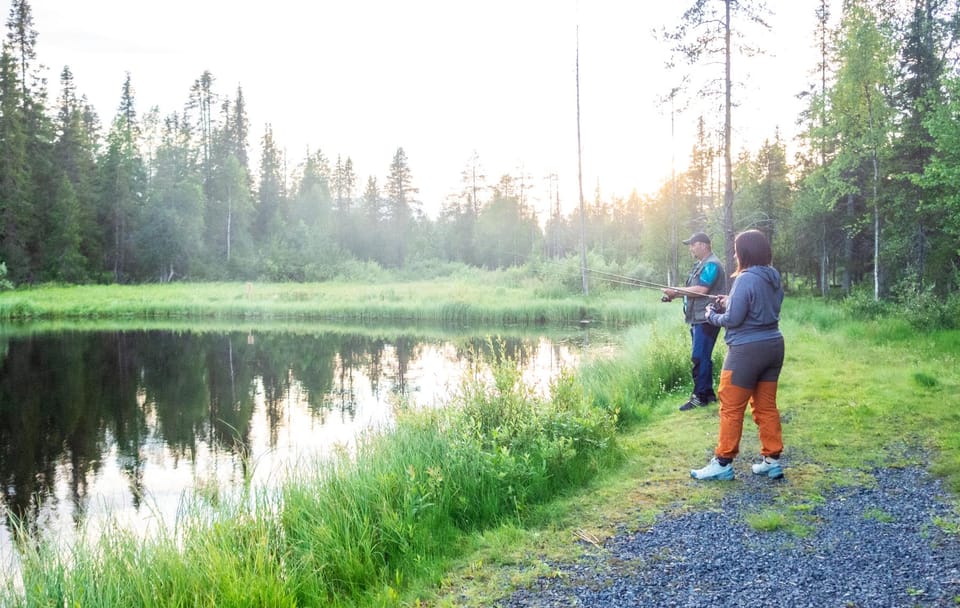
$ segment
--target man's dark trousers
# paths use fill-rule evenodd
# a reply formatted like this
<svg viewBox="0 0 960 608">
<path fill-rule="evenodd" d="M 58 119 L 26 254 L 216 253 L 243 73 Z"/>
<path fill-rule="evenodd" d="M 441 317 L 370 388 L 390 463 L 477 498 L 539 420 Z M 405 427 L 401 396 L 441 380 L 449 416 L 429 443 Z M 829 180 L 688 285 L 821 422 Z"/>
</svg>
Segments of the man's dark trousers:
<svg viewBox="0 0 960 608">
<path fill-rule="evenodd" d="M 691 324 L 692 351 L 691 360 L 693 365 L 692 370 L 694 385 L 693 394 L 697 396 L 704 404 L 709 400 L 717 400 L 713 387 L 713 369 L 712 354 L 720 328 L 707 323 Z"/>
</svg>

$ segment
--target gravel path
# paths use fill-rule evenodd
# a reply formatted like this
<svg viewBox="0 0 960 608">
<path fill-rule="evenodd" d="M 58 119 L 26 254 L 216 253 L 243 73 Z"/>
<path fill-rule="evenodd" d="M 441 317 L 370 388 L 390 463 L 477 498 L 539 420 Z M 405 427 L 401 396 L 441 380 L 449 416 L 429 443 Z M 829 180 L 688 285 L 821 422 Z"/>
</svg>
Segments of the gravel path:
<svg viewBox="0 0 960 608">
<path fill-rule="evenodd" d="M 789 478 L 777 482 L 738 471 L 738 488 L 726 494 L 716 510 L 663 516 L 646 530 L 615 535 L 588 556 L 572 564 L 552 564 L 562 575 L 541 579 L 496 605 L 502 608 L 579 606 L 584 607 L 692 607 L 715 608 L 782 607 L 787 608 L 960 607 L 960 519 L 941 483 L 917 467 L 873 471 L 877 487 L 841 488 L 799 515 L 811 529 L 805 536 L 784 531 L 758 532 L 747 524 L 743 515 L 774 507 L 775 483 L 789 483 Z M 946 520 L 952 534 L 933 523 Z"/>
</svg>

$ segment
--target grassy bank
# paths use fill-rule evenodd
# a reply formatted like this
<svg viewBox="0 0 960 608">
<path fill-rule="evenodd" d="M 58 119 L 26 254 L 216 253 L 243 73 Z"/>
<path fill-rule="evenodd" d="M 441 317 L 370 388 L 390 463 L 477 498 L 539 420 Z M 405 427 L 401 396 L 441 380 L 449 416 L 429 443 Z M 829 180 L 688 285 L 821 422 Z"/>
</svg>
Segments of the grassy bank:
<svg viewBox="0 0 960 608">
<path fill-rule="evenodd" d="M 748 514 L 745 523 L 759 530 L 785 530 L 796 535 L 809 534 L 819 523 L 806 514 L 833 488 L 871 483 L 866 473 L 876 467 L 924 466 L 940 477 L 955 495 L 960 494 L 960 417 L 956 397 L 960 388 L 960 331 L 917 332 L 907 321 L 898 318 L 860 319 L 835 306 L 787 298 L 784 311 L 787 355 L 778 398 L 783 416 L 787 483 L 770 485 L 776 495 L 775 508 Z M 675 411 L 683 394 L 658 399 L 654 406 L 642 409 L 647 423 L 625 427 L 617 438 L 625 457 L 621 465 L 581 491 L 573 492 L 538 509 L 522 526 L 504 526 L 479 537 L 473 551 L 455 567 L 439 590 L 419 590 L 431 606 L 488 606 L 496 599 L 540 576 L 558 576 L 554 564 L 576 559 L 580 553 L 600 551 L 595 544 L 611 534 L 641 530 L 650 525 L 657 514 L 679 510 L 716 508 L 724 493 L 742 489 L 741 484 L 705 484 L 689 479 L 689 469 L 702 466 L 712 454 L 717 432 L 716 410 L 711 408 L 688 413 Z M 636 346 L 621 358 L 588 366 L 579 373 L 597 399 L 615 404 L 628 401 L 635 368 L 642 370 L 651 357 Z M 755 428 L 747 417 L 741 449 L 742 458 L 752 459 L 759 449 Z M 960 499 L 953 520 L 928 522 L 954 534 L 960 534 Z M 632 342 L 645 343 L 648 335 L 636 330 Z M 739 463 L 737 475 L 750 475 L 746 463 Z"/>
<path fill-rule="evenodd" d="M 735 485 L 697 484 L 689 479 L 688 470 L 707 461 L 716 437 L 716 409 L 676 412 L 685 395 L 689 362 L 687 329 L 671 314 L 666 322 L 631 329 L 622 351 L 584 365 L 577 375 L 559 380 L 548 402 L 530 393 L 510 365 L 499 366 L 491 379 L 477 373 L 461 387 L 448 409 L 428 412 L 403 412 L 394 433 L 366 438 L 355 453 L 304 471 L 277 496 L 253 492 L 239 497 L 197 494 L 169 533 L 143 541 L 119 530 L 108 530 L 95 542 L 66 553 L 51 545 L 36 545 L 26 551 L 23 595 L 11 586 L 0 592 L 0 605 L 165 606 L 194 605 L 239 606 L 390 605 L 483 606 L 538 575 L 551 575 L 549 563 L 573 558 L 592 542 L 619 529 L 638 529 L 667 509 L 708 507 Z M 898 319 L 857 320 L 838 308 L 789 298 L 784 311 L 788 355 L 781 386 L 788 483 L 775 485 L 781 509 L 765 515 L 765 524 L 799 531 L 817 523 L 804 519 L 804 509 L 834 485 L 862 483 L 868 468 L 929 462 L 954 490 L 960 490 L 960 413 L 955 406 L 960 380 L 960 332 L 919 333 Z M 743 456 L 757 453 L 754 428 L 746 424 Z"/>
<path fill-rule="evenodd" d="M 178 283 L 159 285 L 43 286 L 0 292 L 0 321 L 42 320 L 121 319 L 161 320 L 166 319 L 292 320 L 370 322 L 425 322 L 451 324 L 530 324 L 575 322 L 590 320 L 611 323 L 638 323 L 649 319 L 651 297 L 637 297 L 637 291 L 608 292 L 601 297 L 582 297 L 549 287 L 534 277 L 479 272 L 474 275 L 446 281 L 400 282 L 363 284 L 342 282 L 304 284 L 282 283 Z"/>
</svg>

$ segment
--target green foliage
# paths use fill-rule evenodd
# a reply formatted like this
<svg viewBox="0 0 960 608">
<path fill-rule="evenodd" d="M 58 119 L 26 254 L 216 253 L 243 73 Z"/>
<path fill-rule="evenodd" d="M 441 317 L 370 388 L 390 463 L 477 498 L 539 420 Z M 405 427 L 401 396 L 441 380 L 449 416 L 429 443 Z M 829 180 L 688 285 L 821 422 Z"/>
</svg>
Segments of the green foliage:
<svg viewBox="0 0 960 608">
<path fill-rule="evenodd" d="M 865 290 L 856 290 L 848 297 L 843 300 L 843 308 L 851 317 L 863 320 L 878 319 L 890 314 L 891 310 L 889 304 L 881 300 L 876 299 L 872 294 Z"/>
<path fill-rule="evenodd" d="M 633 328 L 626 332 L 624 352 L 615 357 L 602 358 L 587 362 L 581 366 L 581 378 L 596 407 L 616 414 L 620 423 L 629 426 L 642 423 L 650 419 L 654 405 L 690 382 L 690 355 L 689 334 L 683 333 L 686 326 L 670 323 L 664 328 L 660 326 L 646 326 Z"/>
<path fill-rule="evenodd" d="M 5 262 L 0 262 L 0 291 L 5 291 L 13 289 L 13 285 L 7 278 L 7 268 Z"/>
<path fill-rule="evenodd" d="M 776 263 L 795 286 L 802 285 L 821 296 L 870 285 L 876 268 L 883 298 L 907 278 L 945 298 L 960 288 L 954 267 L 960 224 L 957 201 L 959 135 L 956 124 L 960 82 L 946 73 L 953 42 L 948 25 L 956 20 L 957 6 L 935 2 L 925 12 L 858 1 L 844 4 L 835 30 L 824 16 L 818 28 L 824 71 L 835 75 L 809 96 L 810 106 L 803 114 L 805 150 L 791 165 L 778 132 L 769 133 L 758 150 L 744 150 L 732 169 L 737 175 L 734 209 L 726 209 L 717 176 L 723 168 L 707 121 L 699 115 L 688 169 L 655 193 L 602 196 L 599 185 L 584 207 L 563 215 L 553 188 L 565 176 L 550 176 L 548 196 L 524 179 L 506 175 L 488 182 L 475 155 L 462 175 L 462 190 L 450 196 L 436 221 L 423 213 L 417 198 L 416 170 L 401 146 L 384 164 L 383 188 L 371 174 L 362 193 L 356 191 L 356 171 L 350 158 L 337 153 L 335 170 L 321 151 L 311 151 L 291 173 L 270 128 L 259 143 L 259 175 L 251 174 L 246 106 L 241 89 L 216 112 L 213 74 L 204 73 L 187 92 L 186 112 L 161 119 L 158 108 L 138 117 L 132 75 L 124 81 L 117 111 L 104 138 L 94 110 L 79 97 L 70 69 L 63 69 L 55 118 L 49 110 L 34 51 L 37 38 L 28 9 L 9 20 L 11 43 L 0 58 L 0 220 L 3 235 L 0 252 L 14 282 L 123 282 L 164 279 L 317 281 L 377 274 L 374 265 L 398 270 L 403 277 L 443 276 L 449 264 L 500 269 L 530 266 L 547 278 L 535 286 L 548 300 L 583 291 L 578 252 L 585 246 L 591 271 L 678 283 L 687 259 L 678 238 L 695 229 L 709 229 L 719 252 L 724 229 L 760 227 L 773 237 Z M 666 41 L 678 54 L 698 63 L 706 53 L 725 54 L 721 36 L 729 26 L 744 33 L 761 23 L 753 3 L 732 6 L 733 24 L 724 23 L 718 4 L 698 2 Z M 918 326 L 932 326 L 951 314 L 916 295 L 908 300 Z M 626 287 L 593 274 L 588 285 L 592 294 Z M 535 201 L 550 201 L 549 218 L 530 206 Z"/>
<path fill-rule="evenodd" d="M 913 327 L 923 330 L 948 329 L 960 327 L 960 291 L 946 296 L 941 295 L 934 284 L 918 288 L 920 282 L 915 276 L 908 274 L 891 290 L 897 307 L 897 313 L 906 319 Z"/>
<path fill-rule="evenodd" d="M 745 519 L 748 525 L 755 530 L 763 532 L 773 532 L 778 531 L 797 532 L 802 530 L 789 514 L 777 509 L 766 509 L 761 511 L 746 514 Z"/>
<path fill-rule="evenodd" d="M 896 521 L 894 516 L 881 508 L 877 507 L 875 508 L 870 508 L 864 511 L 863 516 L 866 519 L 875 521 L 881 523 L 892 523 Z"/>
<path fill-rule="evenodd" d="M 287 490 L 282 517 L 284 536 L 290 543 L 295 588 L 300 589 L 300 600 L 308 604 L 370 594 L 420 572 L 424 566 L 452 553 L 461 534 L 525 516 L 531 506 L 554 496 L 565 488 L 585 483 L 615 459 L 613 420 L 587 405 L 571 377 L 561 378 L 554 387 L 552 400 L 537 398 L 523 383 L 515 362 L 503 358 L 487 376 L 478 364 L 467 377 L 452 407 L 443 411 L 402 415 L 396 429 L 387 436 L 371 436 L 361 443 L 353 460 L 345 456 L 323 470 L 317 483 L 306 481 Z"/>
</svg>

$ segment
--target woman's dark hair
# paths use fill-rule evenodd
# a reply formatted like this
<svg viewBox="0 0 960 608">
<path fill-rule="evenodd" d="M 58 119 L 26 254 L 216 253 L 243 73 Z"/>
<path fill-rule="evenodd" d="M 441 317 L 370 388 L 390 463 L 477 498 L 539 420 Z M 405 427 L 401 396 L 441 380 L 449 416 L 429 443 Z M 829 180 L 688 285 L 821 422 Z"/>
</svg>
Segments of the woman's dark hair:
<svg viewBox="0 0 960 608">
<path fill-rule="evenodd" d="M 769 240 L 764 233 L 758 230 L 747 230 L 736 236 L 734 245 L 737 262 L 736 276 L 749 267 L 770 265 L 772 258 L 772 252 Z"/>
</svg>

